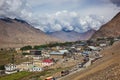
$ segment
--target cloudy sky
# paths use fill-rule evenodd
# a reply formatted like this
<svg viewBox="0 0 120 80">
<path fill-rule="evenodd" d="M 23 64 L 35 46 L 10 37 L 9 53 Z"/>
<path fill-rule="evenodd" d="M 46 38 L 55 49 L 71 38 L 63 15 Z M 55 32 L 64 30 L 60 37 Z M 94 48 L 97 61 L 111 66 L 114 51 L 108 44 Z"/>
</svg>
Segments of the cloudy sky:
<svg viewBox="0 0 120 80">
<path fill-rule="evenodd" d="M 63 30 L 73 30 L 77 32 L 84 32 L 90 29 L 99 29 L 101 25 L 106 23 L 108 21 L 120 11 L 120 0 L 0 0 L 0 17 L 4 17 L 17 18 L 25 20 L 35 27 L 40 29 L 45 32 L 51 32 Z"/>
</svg>

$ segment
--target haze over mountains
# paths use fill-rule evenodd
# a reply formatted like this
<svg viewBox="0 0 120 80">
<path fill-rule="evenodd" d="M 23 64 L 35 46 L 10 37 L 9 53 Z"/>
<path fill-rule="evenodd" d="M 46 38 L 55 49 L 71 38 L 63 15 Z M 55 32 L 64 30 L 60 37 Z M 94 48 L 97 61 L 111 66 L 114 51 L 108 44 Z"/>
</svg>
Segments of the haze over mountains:
<svg viewBox="0 0 120 80">
<path fill-rule="evenodd" d="M 96 32 L 95 30 L 91 29 L 86 32 L 82 33 L 80 33 L 73 31 L 65 31 L 67 30 L 58 31 L 50 33 L 47 34 L 40 30 L 35 28 L 29 24 L 25 21 L 17 19 L 4 18 L 0 18 L 0 47 L 19 47 L 27 45 L 37 45 L 44 44 L 52 42 L 69 41 L 87 40 L 92 36 L 92 38 L 105 37 L 116 37 L 120 36 L 120 11 L 113 19 L 104 25 Z"/>
<path fill-rule="evenodd" d="M 5 18 L 1 18 L 0 21 L 0 43 L 1 47 L 0 45 L 1 48 L 6 47 L 21 47 L 27 45 L 37 45 L 44 44 L 52 42 L 68 41 L 88 40 L 90 38 L 95 31 L 96 30 L 90 30 L 84 33 L 80 33 L 73 31 L 59 31 L 47 34 L 40 30 L 35 28 L 29 24 L 25 21 L 18 19 Z"/>
<path fill-rule="evenodd" d="M 44 44 L 52 42 L 67 41 L 73 41 L 84 40 L 88 40 L 92 35 L 95 31 L 96 30 L 90 30 L 84 33 L 80 33 L 73 31 L 59 31 L 47 34 L 40 30 L 35 28 L 29 24 L 25 21 L 18 19 L 2 18 L 0 20 L 0 45 L 1 45 L 0 47 L 19 47 L 27 45 L 35 45 Z"/>
<path fill-rule="evenodd" d="M 56 41 L 58 42 L 59 40 L 55 38 L 51 37 L 50 37 L 40 30 L 33 27 L 26 22 L 22 20 L 16 19 L 5 18 L 1 18 L 0 21 L 0 47 L 19 47 L 27 45 L 36 45 L 45 44 L 51 42 L 56 42 Z"/>
<path fill-rule="evenodd" d="M 95 33 L 92 37 L 92 38 L 105 37 L 116 37 L 120 36 L 120 11 L 113 19 L 104 25 L 96 32 Z"/>
<path fill-rule="evenodd" d="M 49 35 L 56 38 L 60 39 L 64 41 L 73 41 L 86 40 L 90 39 L 90 38 L 95 32 L 95 30 L 91 29 L 92 30 L 88 30 L 88 31 L 83 33 L 79 33 L 74 31 L 65 31 L 65 30 L 53 32 L 48 34 Z"/>
</svg>

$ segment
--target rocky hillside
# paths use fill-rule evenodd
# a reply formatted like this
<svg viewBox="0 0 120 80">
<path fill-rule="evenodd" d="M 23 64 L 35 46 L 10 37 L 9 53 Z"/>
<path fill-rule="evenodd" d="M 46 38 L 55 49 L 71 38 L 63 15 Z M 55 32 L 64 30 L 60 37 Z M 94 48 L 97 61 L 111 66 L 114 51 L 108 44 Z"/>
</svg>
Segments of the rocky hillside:
<svg viewBox="0 0 120 80">
<path fill-rule="evenodd" d="M 51 33 L 49 33 L 50 36 L 55 37 L 64 41 L 75 41 L 82 40 L 86 40 L 90 39 L 90 38 L 95 32 L 95 30 L 90 30 L 84 33 L 80 33 L 73 31 L 59 31 Z"/>
<path fill-rule="evenodd" d="M 22 20 L 16 19 L 5 18 L 1 18 L 0 21 L 0 46 L 1 48 L 8 47 L 19 47 L 27 45 L 35 45 L 44 44 L 46 43 L 59 41 L 58 39 L 51 37 L 45 34 L 45 33 L 40 30 L 33 27 L 26 22 Z"/>
<path fill-rule="evenodd" d="M 117 42 L 115 43 L 111 46 L 104 49 L 101 53 L 103 56 L 101 59 L 99 59 L 93 64 L 87 68 L 84 68 L 86 69 L 80 71 L 76 71 L 74 74 L 70 75 L 67 76 L 59 80 L 120 80 L 120 42 Z"/>
<path fill-rule="evenodd" d="M 91 73 L 83 78 L 79 79 L 82 80 L 80 79 L 85 80 L 119 80 L 120 78 L 119 74 L 120 76 L 120 42 L 117 42 L 113 44 L 114 45 L 107 48 L 101 52 L 104 56 L 105 57 L 101 60 L 104 61 L 97 66 L 91 69 L 92 71 L 93 69 L 93 73 L 91 70 Z M 89 70 L 88 71 L 89 73 Z"/>
<path fill-rule="evenodd" d="M 120 36 L 120 11 L 113 19 L 101 27 L 92 37 L 92 38 L 105 37 L 116 37 Z"/>
</svg>

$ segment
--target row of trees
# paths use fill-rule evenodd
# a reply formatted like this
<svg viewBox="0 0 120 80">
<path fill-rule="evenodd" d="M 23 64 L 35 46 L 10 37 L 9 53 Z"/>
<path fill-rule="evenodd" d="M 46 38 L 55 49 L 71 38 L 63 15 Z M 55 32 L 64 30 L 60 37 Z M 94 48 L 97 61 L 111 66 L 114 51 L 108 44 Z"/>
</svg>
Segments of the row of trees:
<svg viewBox="0 0 120 80">
<path fill-rule="evenodd" d="M 40 50 L 44 48 L 50 47 L 61 46 L 70 46 L 74 43 L 72 42 L 67 42 L 63 43 L 52 43 L 41 45 L 37 45 L 33 47 L 29 45 L 27 46 L 22 47 L 20 50 L 28 50 L 35 49 Z"/>
<path fill-rule="evenodd" d="M 28 45 L 29 46 L 25 46 L 20 49 L 20 50 L 24 51 L 22 50 L 28 50 L 32 49 L 32 46 Z"/>
</svg>

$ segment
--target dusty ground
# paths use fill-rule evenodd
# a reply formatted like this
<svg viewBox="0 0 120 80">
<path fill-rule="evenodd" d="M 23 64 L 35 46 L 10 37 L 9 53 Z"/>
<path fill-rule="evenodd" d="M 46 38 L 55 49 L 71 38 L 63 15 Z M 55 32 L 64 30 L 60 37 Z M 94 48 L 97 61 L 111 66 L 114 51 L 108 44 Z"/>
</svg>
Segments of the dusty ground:
<svg viewBox="0 0 120 80">
<path fill-rule="evenodd" d="M 62 61 L 58 61 L 55 65 L 51 66 L 51 68 L 60 68 L 71 67 L 76 65 L 81 62 L 82 62 L 83 58 L 81 55 L 76 56 L 78 57 L 80 57 L 75 60 L 71 58 L 68 58 L 67 61 L 63 61 L 62 59 Z"/>
</svg>

